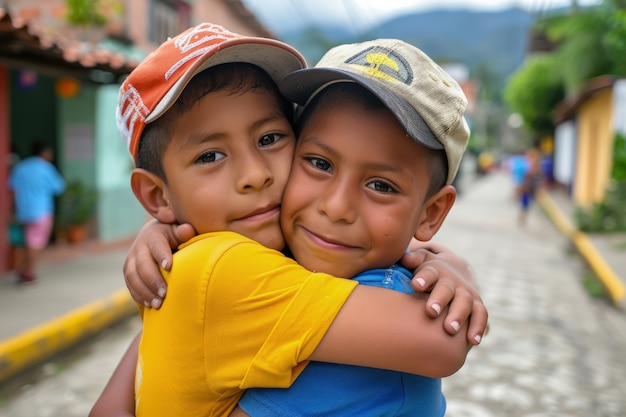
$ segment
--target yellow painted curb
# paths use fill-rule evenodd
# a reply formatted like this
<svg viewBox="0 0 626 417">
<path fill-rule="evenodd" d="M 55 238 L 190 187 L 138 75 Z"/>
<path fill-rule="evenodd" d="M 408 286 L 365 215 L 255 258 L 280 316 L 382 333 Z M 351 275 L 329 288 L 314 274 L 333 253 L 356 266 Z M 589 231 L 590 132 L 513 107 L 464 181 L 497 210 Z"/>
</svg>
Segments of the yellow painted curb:
<svg viewBox="0 0 626 417">
<path fill-rule="evenodd" d="M 548 214 L 559 231 L 571 240 L 597 276 L 607 291 L 615 306 L 621 309 L 626 309 L 626 285 L 614 271 L 601 255 L 586 235 L 575 228 L 567 217 L 560 211 L 555 203 L 544 190 L 539 190 L 537 194 L 537 201 Z"/>
<path fill-rule="evenodd" d="M 592 244 L 588 237 L 584 234 L 580 232 L 574 232 L 572 239 L 581 254 L 582 252 L 588 263 L 598 276 L 608 291 L 615 304 L 621 308 L 626 308 L 626 287 L 618 275 L 614 272 L 610 266 Z"/>
<path fill-rule="evenodd" d="M 0 340 L 0 382 L 4 381 L 21 371 L 52 356 L 86 338 L 138 311 L 136 305 L 132 300 L 127 290 L 123 288 L 108 297 L 88 304 L 62 316 L 37 326 L 13 337 Z"/>
</svg>

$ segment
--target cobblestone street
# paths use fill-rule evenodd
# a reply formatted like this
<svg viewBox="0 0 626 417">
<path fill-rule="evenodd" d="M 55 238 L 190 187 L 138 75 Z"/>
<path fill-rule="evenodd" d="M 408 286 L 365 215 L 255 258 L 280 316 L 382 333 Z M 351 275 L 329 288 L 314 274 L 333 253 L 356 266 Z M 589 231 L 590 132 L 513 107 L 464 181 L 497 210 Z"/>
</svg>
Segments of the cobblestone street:
<svg viewBox="0 0 626 417">
<path fill-rule="evenodd" d="M 495 416 L 519 417 L 625 416 L 626 410 L 626 314 L 615 309 L 607 299 L 593 299 L 584 289 L 581 281 L 587 272 L 586 266 L 575 253 L 571 253 L 568 241 L 560 235 L 536 205 L 525 228 L 517 227 L 516 206 L 510 197 L 508 178 L 497 174 L 474 182 L 470 191 L 459 199 L 438 238 L 465 256 L 475 269 L 483 296 L 490 313 L 490 332 L 479 348 L 473 349 L 461 371 L 444 382 L 449 407 L 447 417 L 490 417 Z"/>
</svg>

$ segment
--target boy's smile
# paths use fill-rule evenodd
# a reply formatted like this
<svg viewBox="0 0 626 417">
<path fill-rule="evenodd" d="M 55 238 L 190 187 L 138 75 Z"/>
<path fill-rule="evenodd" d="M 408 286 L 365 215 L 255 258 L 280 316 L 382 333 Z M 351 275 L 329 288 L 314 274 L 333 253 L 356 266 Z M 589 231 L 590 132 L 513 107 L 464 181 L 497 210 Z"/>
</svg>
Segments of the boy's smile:
<svg viewBox="0 0 626 417">
<path fill-rule="evenodd" d="M 191 109 L 174 122 L 171 130 L 172 140 L 165 152 L 164 163 L 167 180 L 165 187 L 165 197 L 178 222 L 190 222 L 198 233 L 226 230 L 237 232 L 273 249 L 282 249 L 284 242 L 279 226 L 280 205 L 284 188 L 288 178 L 295 142 L 295 138 L 289 122 L 281 111 L 274 97 L 262 89 L 234 93 L 224 90 L 210 93 L 198 100 Z"/>
<path fill-rule="evenodd" d="M 413 235 L 417 234 L 430 181 L 427 168 L 428 150 L 410 139 L 390 112 L 381 110 L 368 110 L 353 100 L 344 100 L 340 105 L 318 106 L 304 127 L 297 143 L 291 177 L 284 194 L 281 222 L 287 243 L 299 263 L 312 270 L 325 272 L 344 277 L 351 277 L 367 269 L 388 267 L 397 262 Z"/>
</svg>

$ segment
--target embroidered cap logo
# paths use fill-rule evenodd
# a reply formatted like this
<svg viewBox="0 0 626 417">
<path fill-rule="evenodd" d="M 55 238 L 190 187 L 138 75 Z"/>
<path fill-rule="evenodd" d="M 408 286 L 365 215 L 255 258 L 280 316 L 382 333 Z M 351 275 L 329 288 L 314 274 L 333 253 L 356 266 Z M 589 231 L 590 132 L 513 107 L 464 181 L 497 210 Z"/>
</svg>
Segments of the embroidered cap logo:
<svg viewBox="0 0 626 417">
<path fill-rule="evenodd" d="M 392 82 L 401 82 L 409 86 L 413 81 L 413 73 L 408 63 L 402 56 L 390 49 L 379 47 L 370 47 L 344 61 L 351 66 L 354 70 L 373 77 Z"/>
<path fill-rule="evenodd" d="M 197 65 L 196 58 L 209 53 L 228 40 L 242 37 L 227 30 L 221 26 L 209 23 L 203 23 L 184 32 L 173 39 L 169 39 L 165 42 L 154 52 L 149 55 L 142 64 L 146 69 L 139 74 L 131 74 L 121 87 L 116 117 L 118 128 L 126 140 L 134 144 L 130 147 L 133 152 L 138 143 L 137 129 L 142 129 L 148 119 L 161 112 L 156 110 L 163 97 L 193 65 Z M 154 85 L 162 85 L 162 88 L 153 88 Z M 158 60 L 158 64 L 152 62 Z"/>
<path fill-rule="evenodd" d="M 215 48 L 224 41 L 238 37 L 239 36 L 227 30 L 220 26 L 211 24 L 202 24 L 183 34 L 176 38 L 173 44 L 183 55 L 165 74 L 165 79 L 169 80 L 172 75 L 189 61 L 200 55 L 204 54 Z"/>
</svg>

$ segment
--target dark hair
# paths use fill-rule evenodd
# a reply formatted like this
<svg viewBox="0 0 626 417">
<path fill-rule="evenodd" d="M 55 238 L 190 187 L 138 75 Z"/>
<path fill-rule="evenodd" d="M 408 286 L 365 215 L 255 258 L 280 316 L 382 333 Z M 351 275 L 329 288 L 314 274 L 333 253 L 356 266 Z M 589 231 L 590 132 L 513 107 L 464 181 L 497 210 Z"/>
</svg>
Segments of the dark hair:
<svg viewBox="0 0 626 417">
<path fill-rule="evenodd" d="M 347 102 L 357 102 L 363 106 L 364 110 L 369 111 L 389 111 L 387 107 L 375 96 L 367 89 L 357 83 L 338 83 L 328 86 L 316 96 L 311 101 L 301 113 L 296 123 L 296 133 L 298 137 L 304 127 L 318 108 L 338 107 Z M 444 150 L 435 150 L 422 146 L 428 152 L 427 167 L 430 178 L 430 182 L 427 194 L 426 199 L 430 197 L 440 190 L 446 183 L 448 168 L 446 155 Z"/>
<path fill-rule="evenodd" d="M 48 144 L 41 140 L 37 140 L 31 144 L 31 156 L 41 156 L 45 151 L 52 150 L 52 145 Z"/>
<path fill-rule="evenodd" d="M 289 121 L 293 122 L 293 105 L 281 95 L 275 82 L 266 72 L 256 65 L 243 63 L 229 63 L 217 65 L 201 72 L 194 77 L 185 88 L 177 100 L 166 113 L 154 122 L 147 125 L 140 139 L 137 160 L 137 167 L 145 169 L 159 176 L 162 180 L 167 181 L 163 165 L 163 157 L 172 135 L 171 128 L 173 121 L 191 109 L 196 102 L 207 94 L 218 91 L 227 90 L 235 94 L 249 90 L 264 90 L 274 96 L 281 110 Z"/>
</svg>

